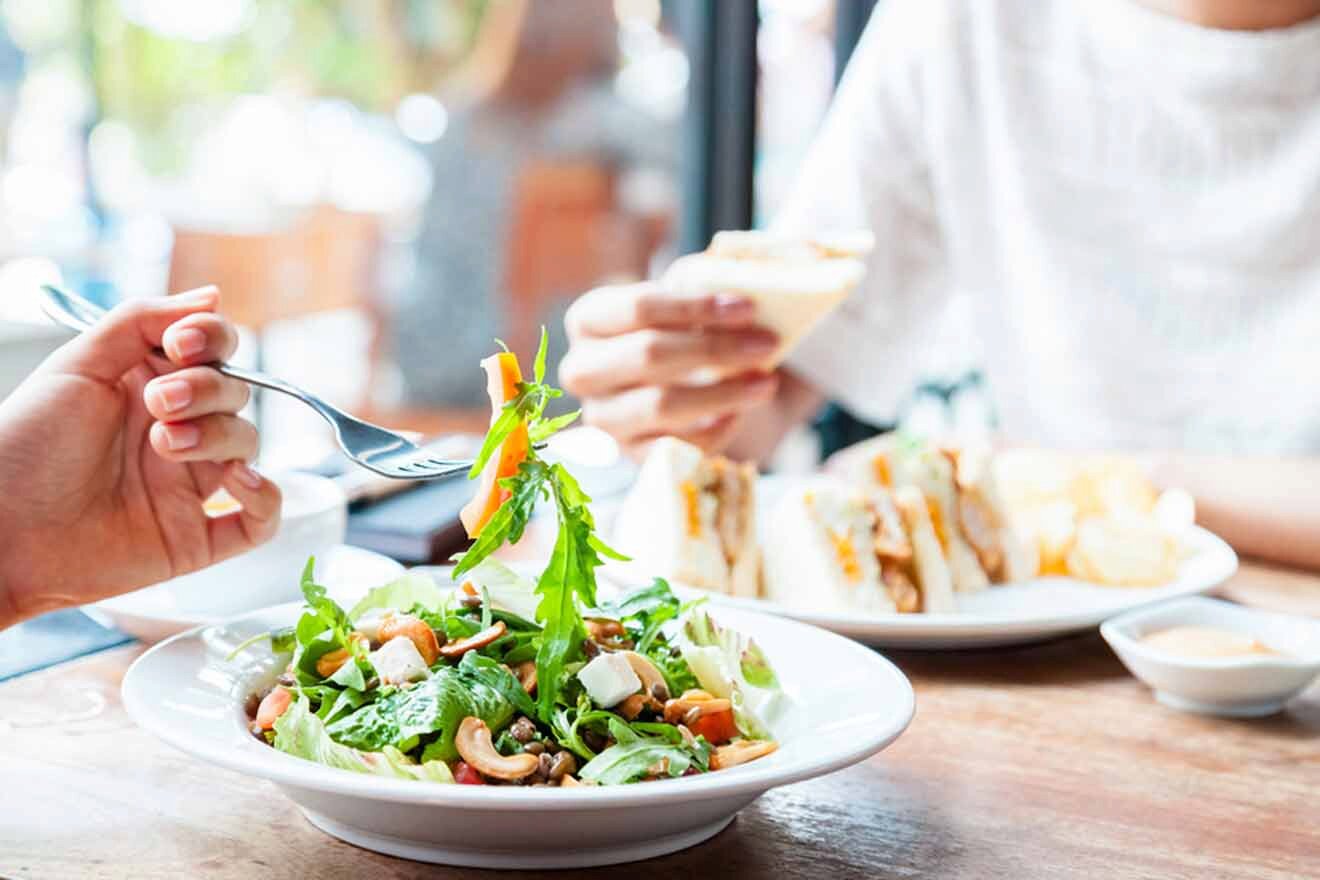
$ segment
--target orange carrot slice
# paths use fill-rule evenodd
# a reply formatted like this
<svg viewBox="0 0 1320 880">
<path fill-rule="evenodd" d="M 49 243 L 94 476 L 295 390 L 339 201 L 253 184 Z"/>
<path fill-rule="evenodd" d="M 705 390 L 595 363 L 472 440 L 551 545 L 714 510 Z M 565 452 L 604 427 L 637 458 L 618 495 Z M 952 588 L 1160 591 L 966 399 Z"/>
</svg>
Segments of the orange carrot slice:
<svg viewBox="0 0 1320 880">
<path fill-rule="evenodd" d="M 529 444 L 526 424 L 518 424 L 486 464 L 480 476 L 477 493 L 461 511 L 460 518 L 469 537 L 476 538 L 489 520 L 511 494 L 498 484 L 500 480 L 514 475 L 528 454 Z M 487 374 L 489 394 L 492 406 L 492 424 L 499 416 L 505 403 L 516 397 L 521 374 L 516 355 L 503 351 L 480 362 Z"/>
</svg>

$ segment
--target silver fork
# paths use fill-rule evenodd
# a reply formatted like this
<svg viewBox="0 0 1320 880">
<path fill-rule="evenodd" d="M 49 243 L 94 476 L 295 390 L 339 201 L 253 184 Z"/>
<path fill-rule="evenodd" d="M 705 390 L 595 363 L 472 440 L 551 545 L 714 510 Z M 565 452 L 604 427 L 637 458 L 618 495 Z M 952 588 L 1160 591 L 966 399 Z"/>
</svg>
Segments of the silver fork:
<svg viewBox="0 0 1320 880">
<path fill-rule="evenodd" d="M 471 467 L 472 461 L 441 459 L 401 435 L 353 417 L 308 392 L 280 379 L 218 361 L 210 365 L 223 375 L 294 397 L 312 408 L 332 426 L 337 444 L 347 457 L 360 466 L 388 478 L 407 480 L 434 480 L 466 471 Z M 104 309 L 73 293 L 43 284 L 41 306 L 46 315 L 64 327 L 79 333 L 89 329 L 107 313 Z"/>
</svg>

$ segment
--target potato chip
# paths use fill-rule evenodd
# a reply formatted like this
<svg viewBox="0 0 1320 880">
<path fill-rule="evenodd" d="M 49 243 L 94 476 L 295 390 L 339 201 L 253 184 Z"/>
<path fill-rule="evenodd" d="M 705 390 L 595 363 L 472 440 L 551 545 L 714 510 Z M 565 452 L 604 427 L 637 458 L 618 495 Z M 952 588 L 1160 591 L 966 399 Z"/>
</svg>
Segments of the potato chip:
<svg viewBox="0 0 1320 880">
<path fill-rule="evenodd" d="M 1073 544 L 1066 560 L 1068 573 L 1073 577 L 1114 586 L 1150 586 L 1168 582 L 1176 577 L 1180 555 L 1180 543 L 1152 516 L 1129 515 L 1113 517 L 1087 517 L 1079 522 Z"/>
</svg>

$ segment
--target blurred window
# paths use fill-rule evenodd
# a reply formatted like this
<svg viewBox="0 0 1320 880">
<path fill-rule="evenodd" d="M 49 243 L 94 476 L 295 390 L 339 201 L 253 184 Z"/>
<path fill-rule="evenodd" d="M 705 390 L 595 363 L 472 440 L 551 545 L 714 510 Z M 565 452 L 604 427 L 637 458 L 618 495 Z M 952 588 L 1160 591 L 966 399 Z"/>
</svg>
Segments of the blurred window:
<svg viewBox="0 0 1320 880">
<path fill-rule="evenodd" d="M 476 362 L 501 337 L 521 351 L 532 346 L 543 323 L 559 338 L 566 301 L 596 283 L 643 277 L 672 250 L 680 128 L 689 69 L 659 0 L 209 0 L 2 0 L 0 21 L 0 323 L 0 394 L 14 385 L 59 336 L 21 323 L 37 317 L 25 293 L 41 281 L 60 281 L 105 304 L 210 283 L 221 284 L 226 312 L 247 329 L 240 355 L 372 418 L 425 431 L 481 428 L 486 417 Z M 291 402 L 272 397 L 262 404 L 264 454 L 273 465 L 304 464 L 331 447 L 322 425 Z"/>
<path fill-rule="evenodd" d="M 499 338 L 526 355 L 545 325 L 555 351 L 563 351 L 562 314 L 572 298 L 592 286 L 654 275 L 680 250 L 701 247 L 715 228 L 771 222 L 827 109 L 836 75 L 874 3 L 870 0 L 248 0 L 1 0 L 0 16 L 0 330 L 0 393 L 13 386 L 60 337 L 33 325 L 32 287 L 56 279 L 103 303 L 218 282 L 228 314 L 246 329 L 238 360 L 252 361 L 380 422 L 427 432 L 482 429 L 487 416 L 476 362 Z M 333 448 L 322 424 L 292 402 L 272 397 L 262 404 L 264 455 L 271 466 L 306 463 Z"/>
</svg>

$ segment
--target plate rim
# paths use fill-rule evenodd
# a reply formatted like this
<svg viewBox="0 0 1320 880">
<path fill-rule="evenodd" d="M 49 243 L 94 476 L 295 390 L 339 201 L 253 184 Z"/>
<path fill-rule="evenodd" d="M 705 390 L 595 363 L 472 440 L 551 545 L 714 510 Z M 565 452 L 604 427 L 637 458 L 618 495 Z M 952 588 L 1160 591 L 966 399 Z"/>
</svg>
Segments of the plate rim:
<svg viewBox="0 0 1320 880">
<path fill-rule="evenodd" d="M 909 679 L 889 658 L 860 643 L 824 628 L 757 610 L 730 607 L 736 614 L 768 618 L 779 625 L 811 631 L 814 636 L 837 642 L 839 649 L 875 665 L 888 678 L 896 703 L 883 714 L 890 721 L 859 744 L 815 760 L 803 759 L 792 765 L 743 766 L 732 780 L 719 773 L 639 784 L 567 791 L 520 787 L 444 785 L 366 775 L 322 765 L 251 743 L 263 752 L 233 748 L 231 743 L 200 741 L 183 736 L 178 729 L 148 726 L 150 694 L 138 694 L 137 679 L 163 654 L 184 640 L 201 640 L 211 626 L 226 626 L 277 612 L 290 614 L 302 606 L 296 601 L 243 613 L 214 624 L 199 625 L 160 642 L 134 660 L 122 679 L 120 694 L 125 711 L 138 727 L 180 751 L 225 769 L 288 786 L 337 795 L 435 808 L 544 810 L 559 807 L 644 807 L 760 794 L 773 788 L 823 776 L 864 761 L 890 745 L 909 728 L 916 712 L 916 696 Z"/>
<path fill-rule="evenodd" d="M 149 589 L 154 589 L 162 584 L 151 584 L 136 590 L 92 602 L 80 607 L 85 611 L 89 610 L 103 614 L 108 617 L 129 616 L 154 623 L 177 624 L 190 628 L 220 625 L 238 617 L 261 612 L 275 606 L 267 606 L 233 615 L 198 615 L 185 613 L 173 614 L 156 613 L 155 609 L 132 605 L 135 595 Z M 400 574 L 408 571 L 409 567 L 380 552 L 351 544 L 340 542 L 331 547 L 327 554 L 349 551 L 356 555 L 361 554 L 388 561 L 398 566 Z"/>
<path fill-rule="evenodd" d="M 797 608 L 764 598 L 735 597 L 696 588 L 674 580 L 671 585 L 687 593 L 708 596 L 712 604 L 779 616 L 855 638 L 903 640 L 904 646 L 914 646 L 918 640 L 967 640 L 968 647 L 985 647 L 986 639 L 1046 636 L 1098 627 L 1105 620 L 1152 604 L 1205 594 L 1231 578 L 1239 570 L 1240 560 L 1233 548 L 1220 536 L 1200 526 L 1191 527 L 1204 548 L 1202 555 L 1217 555 L 1223 563 L 1213 576 L 1166 593 L 1149 593 L 1172 586 L 1138 587 L 1110 586 L 1056 575 L 1032 579 L 1040 584 L 1014 584 L 1021 587 L 1048 589 L 1050 580 L 1062 580 L 1112 592 L 1129 594 L 1134 601 L 1115 606 L 1039 615 L 1005 613 L 903 614 L 829 613 Z M 601 569 L 602 578 L 623 590 L 637 587 L 619 565 L 608 565 Z M 991 590 L 1009 585 L 991 585 Z M 948 642 L 941 642 L 941 648 L 947 649 Z"/>
</svg>

